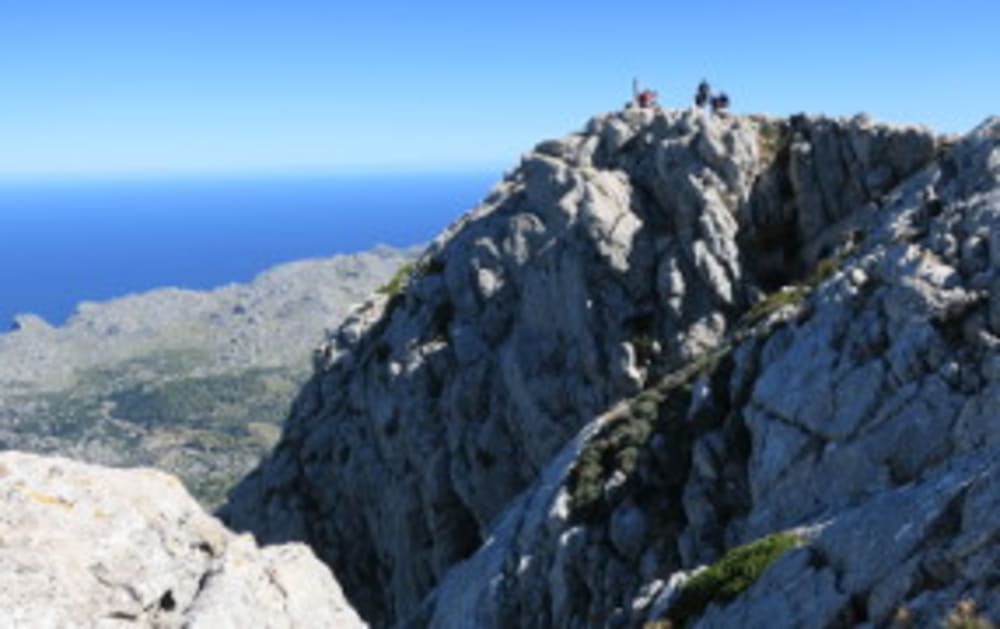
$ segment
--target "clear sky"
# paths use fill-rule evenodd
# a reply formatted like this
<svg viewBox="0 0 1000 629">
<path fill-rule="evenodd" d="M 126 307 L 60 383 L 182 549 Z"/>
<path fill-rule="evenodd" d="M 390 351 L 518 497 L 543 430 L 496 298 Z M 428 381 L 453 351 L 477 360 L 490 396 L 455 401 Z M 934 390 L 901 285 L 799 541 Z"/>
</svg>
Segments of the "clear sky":
<svg viewBox="0 0 1000 629">
<path fill-rule="evenodd" d="M 666 105 L 687 105 L 696 82 L 703 76 L 730 93 L 735 111 L 785 114 L 802 111 L 849 115 L 865 109 L 880 120 L 923 122 L 945 132 L 964 132 L 998 109 L 1000 101 L 1000 4 L 997 0 L 793 2 L 716 2 L 511 0 L 506 2 L 290 0 L 1 0 L 0 5 L 0 177 L 59 175 L 112 176 L 149 173 L 455 171 L 507 168 L 534 142 L 578 129 L 592 114 L 620 107 L 629 96 L 632 77 L 659 90 Z"/>
</svg>

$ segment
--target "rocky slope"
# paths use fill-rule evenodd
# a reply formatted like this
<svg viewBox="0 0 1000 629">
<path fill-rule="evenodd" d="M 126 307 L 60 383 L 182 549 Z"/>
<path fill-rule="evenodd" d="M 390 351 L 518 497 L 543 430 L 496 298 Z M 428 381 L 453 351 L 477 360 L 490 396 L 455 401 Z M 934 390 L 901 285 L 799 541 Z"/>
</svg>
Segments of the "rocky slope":
<svg viewBox="0 0 1000 629">
<path fill-rule="evenodd" d="M 4 627 L 200 627 L 216 629 L 244 627 L 361 627 L 365 626 L 345 601 L 329 570 L 301 543 L 259 549 L 249 536 L 237 536 L 226 530 L 218 520 L 204 514 L 176 478 L 153 470 L 116 470 L 15 452 L 0 453 L 0 569 L 4 576 L 0 596 L 0 624 Z"/>
<path fill-rule="evenodd" d="M 331 349 L 297 399 L 275 452 L 231 495 L 223 518 L 267 541 L 305 540 L 333 569 L 353 604 L 375 625 L 492 626 L 636 626 L 665 619 L 708 626 L 882 624 L 895 617 L 922 625 L 939 621 L 966 597 L 977 600 L 983 615 L 999 615 L 1000 499 L 1000 119 L 992 119 L 958 142 L 921 128 L 875 124 L 863 116 L 850 119 L 715 116 L 703 111 L 631 110 L 594 118 L 582 133 L 538 145 L 486 200 L 433 242 L 398 293 L 373 298 L 331 336 Z M 753 572 L 738 588 L 726 579 Z"/>
<path fill-rule="evenodd" d="M 390 279 L 400 265 L 411 259 L 417 251 L 380 247 L 368 253 L 297 262 L 276 267 L 247 284 L 226 286 L 209 292 L 163 289 L 101 303 L 83 303 L 64 327 L 53 327 L 30 315 L 18 317 L 11 332 L 0 335 L 0 448 L 59 454 L 107 465 L 152 465 L 180 475 L 196 495 L 208 504 L 216 504 L 232 481 L 244 475 L 273 444 L 293 396 L 310 372 L 310 353 L 322 337 L 322 329 L 337 325 L 349 308 Z"/>
</svg>

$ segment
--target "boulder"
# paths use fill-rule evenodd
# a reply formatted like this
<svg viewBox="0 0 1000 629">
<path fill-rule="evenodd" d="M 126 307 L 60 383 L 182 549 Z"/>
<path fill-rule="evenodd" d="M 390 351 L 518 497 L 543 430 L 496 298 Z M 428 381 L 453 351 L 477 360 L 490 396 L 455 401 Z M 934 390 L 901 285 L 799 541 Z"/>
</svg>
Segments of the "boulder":
<svg viewBox="0 0 1000 629">
<path fill-rule="evenodd" d="M 7 627 L 111 627 L 122 626 L 231 628 L 246 627 L 365 627 L 346 601 L 329 570 L 302 543 L 259 548 L 251 536 L 231 534 L 217 519 L 205 514 L 176 478 L 150 469 L 110 469 L 67 460 L 9 451 L 0 454 L 0 570 L 4 575 L 0 596 L 0 625 Z"/>
</svg>

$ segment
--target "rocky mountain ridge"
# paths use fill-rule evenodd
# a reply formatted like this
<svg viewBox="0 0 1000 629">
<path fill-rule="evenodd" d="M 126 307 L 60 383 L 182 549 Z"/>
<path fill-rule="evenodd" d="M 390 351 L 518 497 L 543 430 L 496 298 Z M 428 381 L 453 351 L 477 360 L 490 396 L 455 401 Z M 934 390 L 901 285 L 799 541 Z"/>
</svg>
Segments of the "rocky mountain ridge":
<svg viewBox="0 0 1000 629">
<path fill-rule="evenodd" d="M 998 592 L 1000 461 L 1000 119 L 992 118 L 961 139 L 939 137 L 925 128 L 877 124 L 866 118 L 718 116 L 699 110 L 633 109 L 597 117 L 580 133 L 540 144 L 477 206 L 432 243 L 397 291 L 371 299 L 330 336 L 329 350 L 298 397 L 274 453 L 234 491 L 222 513 L 226 522 L 267 542 L 304 540 L 334 571 L 357 610 L 376 626 L 634 626 L 665 621 L 700 626 L 791 626 L 880 625 L 904 617 L 919 627 L 938 622 L 966 598 L 975 599 L 985 617 L 1000 615 Z M 781 551 L 760 561 L 754 580 L 723 596 L 705 584 L 741 557 L 758 557 L 761 541 Z"/>
</svg>

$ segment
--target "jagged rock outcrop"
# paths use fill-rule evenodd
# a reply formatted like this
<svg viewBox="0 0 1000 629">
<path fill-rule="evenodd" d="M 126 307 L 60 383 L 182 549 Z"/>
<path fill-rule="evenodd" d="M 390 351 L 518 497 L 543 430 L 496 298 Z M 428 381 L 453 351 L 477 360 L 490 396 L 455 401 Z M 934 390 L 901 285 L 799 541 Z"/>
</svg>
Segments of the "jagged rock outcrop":
<svg viewBox="0 0 1000 629">
<path fill-rule="evenodd" d="M 344 599 L 328 569 L 302 544 L 258 548 L 250 536 L 231 534 L 218 520 L 205 514 L 174 477 L 150 469 L 118 470 L 17 452 L 0 452 L 0 570 L 4 576 L 0 596 L 0 625 L 7 627 L 116 627 L 120 626 L 233 628 L 242 627 L 361 627 L 365 626 Z"/>
<path fill-rule="evenodd" d="M 401 293 L 373 300 L 350 317 L 332 339 L 333 352 L 299 396 L 274 454 L 234 492 L 222 515 L 265 540 L 306 540 L 333 569 L 362 615 L 377 625 L 409 622 L 450 626 L 575 626 L 635 624 L 661 617 L 687 572 L 765 534 L 806 527 L 803 545 L 778 563 L 798 561 L 799 598 L 763 592 L 705 616 L 704 623 L 755 622 L 781 605 L 809 607 L 808 595 L 825 596 L 818 620 L 882 621 L 903 601 L 932 618 L 959 595 L 976 595 L 991 611 L 997 533 L 974 511 L 996 499 L 997 344 L 998 120 L 990 121 L 956 145 L 921 128 L 876 125 L 867 119 L 729 117 L 698 111 L 630 110 L 593 119 L 583 133 L 538 145 L 486 200 L 430 245 Z M 884 542 L 905 528 L 874 566 L 858 567 L 865 540 Z M 879 530 L 893 521 L 901 525 L 886 537 L 859 535 L 859 524 Z M 927 507 L 921 522 L 909 522 L 911 504 Z"/>
<path fill-rule="evenodd" d="M 663 381 L 632 402 L 590 424 L 491 531 L 489 544 L 450 572 L 416 618 L 436 626 L 461 626 L 473 617 L 479 626 L 634 626 L 669 616 L 685 570 L 717 560 L 724 551 L 774 532 L 810 525 L 809 543 L 788 553 L 730 606 L 710 606 L 697 627 L 824 626 L 887 622 L 903 609 L 915 627 L 939 623 L 961 599 L 975 599 L 985 614 L 999 615 L 1000 520 L 993 516 L 1000 501 L 1000 374 L 996 373 L 1000 344 L 988 321 L 1000 259 L 985 242 L 1000 228 L 1000 120 L 986 124 L 935 163 L 909 179 L 872 212 L 863 206 L 854 221 L 864 232 L 827 278 L 771 297 L 765 321 L 738 331 L 696 368 Z M 587 474 L 593 451 L 612 461 Z M 634 465 L 620 463 L 631 448 Z"/>
</svg>

